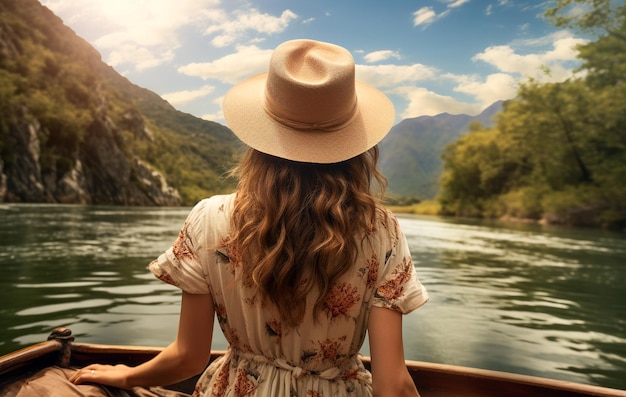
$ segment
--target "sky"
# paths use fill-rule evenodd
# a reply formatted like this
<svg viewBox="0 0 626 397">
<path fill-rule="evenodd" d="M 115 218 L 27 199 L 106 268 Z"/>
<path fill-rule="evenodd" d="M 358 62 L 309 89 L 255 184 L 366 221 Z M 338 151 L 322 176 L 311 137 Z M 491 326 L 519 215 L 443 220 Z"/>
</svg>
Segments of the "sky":
<svg viewBox="0 0 626 397">
<path fill-rule="evenodd" d="M 586 40 L 573 32 L 553 27 L 543 16 L 545 9 L 554 2 L 541 0 L 189 0 L 40 0 L 78 34 L 97 49 L 105 62 L 134 83 L 157 93 L 177 109 L 195 116 L 225 124 L 221 104 L 225 92 L 237 82 L 267 70 L 272 49 L 284 41 L 303 38 L 330 42 L 347 48 L 355 58 L 357 78 L 378 88 L 389 96 L 396 108 L 396 122 L 409 118 L 443 113 L 476 115 L 494 102 L 514 98 L 519 84 L 531 78 L 541 82 L 558 82 L 573 76 L 579 63 L 574 47 Z"/>
</svg>

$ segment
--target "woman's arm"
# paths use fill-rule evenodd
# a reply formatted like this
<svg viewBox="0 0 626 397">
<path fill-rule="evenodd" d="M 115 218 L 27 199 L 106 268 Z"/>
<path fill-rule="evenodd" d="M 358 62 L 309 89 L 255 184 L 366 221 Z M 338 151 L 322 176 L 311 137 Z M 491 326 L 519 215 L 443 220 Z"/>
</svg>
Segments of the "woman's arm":
<svg viewBox="0 0 626 397">
<path fill-rule="evenodd" d="M 99 383 L 126 389 L 136 386 L 145 386 L 168 385 L 184 380 L 201 372 L 209 362 L 214 320 L 214 309 L 211 294 L 196 295 L 183 292 L 177 339 L 151 360 L 136 367 L 130 367 L 123 365 L 110 366 L 96 364 L 90 365 L 78 371 L 70 380 L 75 384 L 90 383 Z"/>
<path fill-rule="evenodd" d="M 402 334 L 402 314 L 392 310 L 373 306 L 368 322 L 368 327 L 371 361 L 371 368 L 373 383 L 373 396 L 378 397 L 415 397 L 419 395 L 405 364 Z"/>
</svg>

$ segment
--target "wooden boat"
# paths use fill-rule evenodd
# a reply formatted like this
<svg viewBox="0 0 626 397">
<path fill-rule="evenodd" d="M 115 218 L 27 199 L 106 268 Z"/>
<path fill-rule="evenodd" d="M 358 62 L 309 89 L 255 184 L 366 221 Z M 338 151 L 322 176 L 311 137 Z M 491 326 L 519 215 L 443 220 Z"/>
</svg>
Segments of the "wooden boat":
<svg viewBox="0 0 626 397">
<path fill-rule="evenodd" d="M 544 378 L 448 365 L 411 361 L 407 361 L 407 367 L 414 381 L 423 397 L 489 397 L 493 396 L 504 397 L 581 397 L 585 396 L 608 397 L 626 397 L 626 391 Z M 27 377 L 48 366 L 57 365 L 64 367 L 80 367 L 96 362 L 101 363 L 137 365 L 150 359 L 160 352 L 159 348 L 128 346 L 102 345 L 74 342 L 69 329 L 58 328 L 53 331 L 48 340 L 0 357 L 0 388 Z M 191 393 L 197 377 L 168 387 L 174 390 Z M 217 351 L 212 353 L 212 360 L 224 353 Z M 369 358 L 364 358 L 364 364 L 369 367 Z"/>
</svg>

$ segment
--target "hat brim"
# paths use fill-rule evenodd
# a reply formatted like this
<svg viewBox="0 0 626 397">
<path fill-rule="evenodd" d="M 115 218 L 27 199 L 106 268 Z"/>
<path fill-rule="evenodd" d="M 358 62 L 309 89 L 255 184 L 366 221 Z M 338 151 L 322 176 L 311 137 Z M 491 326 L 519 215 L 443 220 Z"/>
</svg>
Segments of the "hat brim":
<svg viewBox="0 0 626 397">
<path fill-rule="evenodd" d="M 238 138 L 247 145 L 261 152 L 294 161 L 313 163 L 335 163 L 347 160 L 365 152 L 380 142 L 391 129 L 395 116 L 394 106 L 387 96 L 375 88 L 360 81 L 356 81 L 357 113 L 352 121 L 342 129 L 334 131 L 312 130 L 297 130 L 281 124 L 267 115 L 264 109 L 264 95 L 267 73 L 263 73 L 245 80 L 232 87 L 224 97 L 223 106 L 224 116 L 229 127 Z"/>
</svg>

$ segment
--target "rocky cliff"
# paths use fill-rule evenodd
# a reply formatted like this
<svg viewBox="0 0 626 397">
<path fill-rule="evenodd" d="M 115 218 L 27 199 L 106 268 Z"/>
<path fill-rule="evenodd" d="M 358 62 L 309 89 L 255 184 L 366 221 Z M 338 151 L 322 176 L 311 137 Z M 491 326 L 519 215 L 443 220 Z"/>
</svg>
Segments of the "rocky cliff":
<svg viewBox="0 0 626 397">
<path fill-rule="evenodd" d="M 204 196 L 227 190 L 228 184 L 217 180 L 217 162 L 222 161 L 222 168 L 233 155 L 236 145 L 225 127 L 178 112 L 155 94 L 132 84 L 101 61 L 99 53 L 63 24 L 61 20 L 35 0 L 0 0 L 0 202 L 30 202 L 169 206 L 193 203 Z M 221 157 L 209 160 L 214 149 L 221 153 Z M 184 167 L 191 161 L 195 166 Z"/>
<path fill-rule="evenodd" d="M 22 107 L 17 123 L 9 126 L 2 142 L 10 149 L 9 160 L 0 162 L 0 201 L 97 204 L 146 205 L 175 206 L 182 202 L 177 190 L 168 184 L 165 176 L 136 155 L 124 153 L 117 141 L 121 136 L 119 126 L 104 114 L 94 117 L 87 127 L 84 138 L 65 162 L 57 161 L 50 162 L 48 167 L 42 166 L 42 157 L 47 155 L 44 142 L 50 135 L 50 130 L 26 109 Z M 141 117 L 135 133 L 142 139 L 150 139 L 150 132 L 147 128 L 141 129 Z"/>
</svg>

